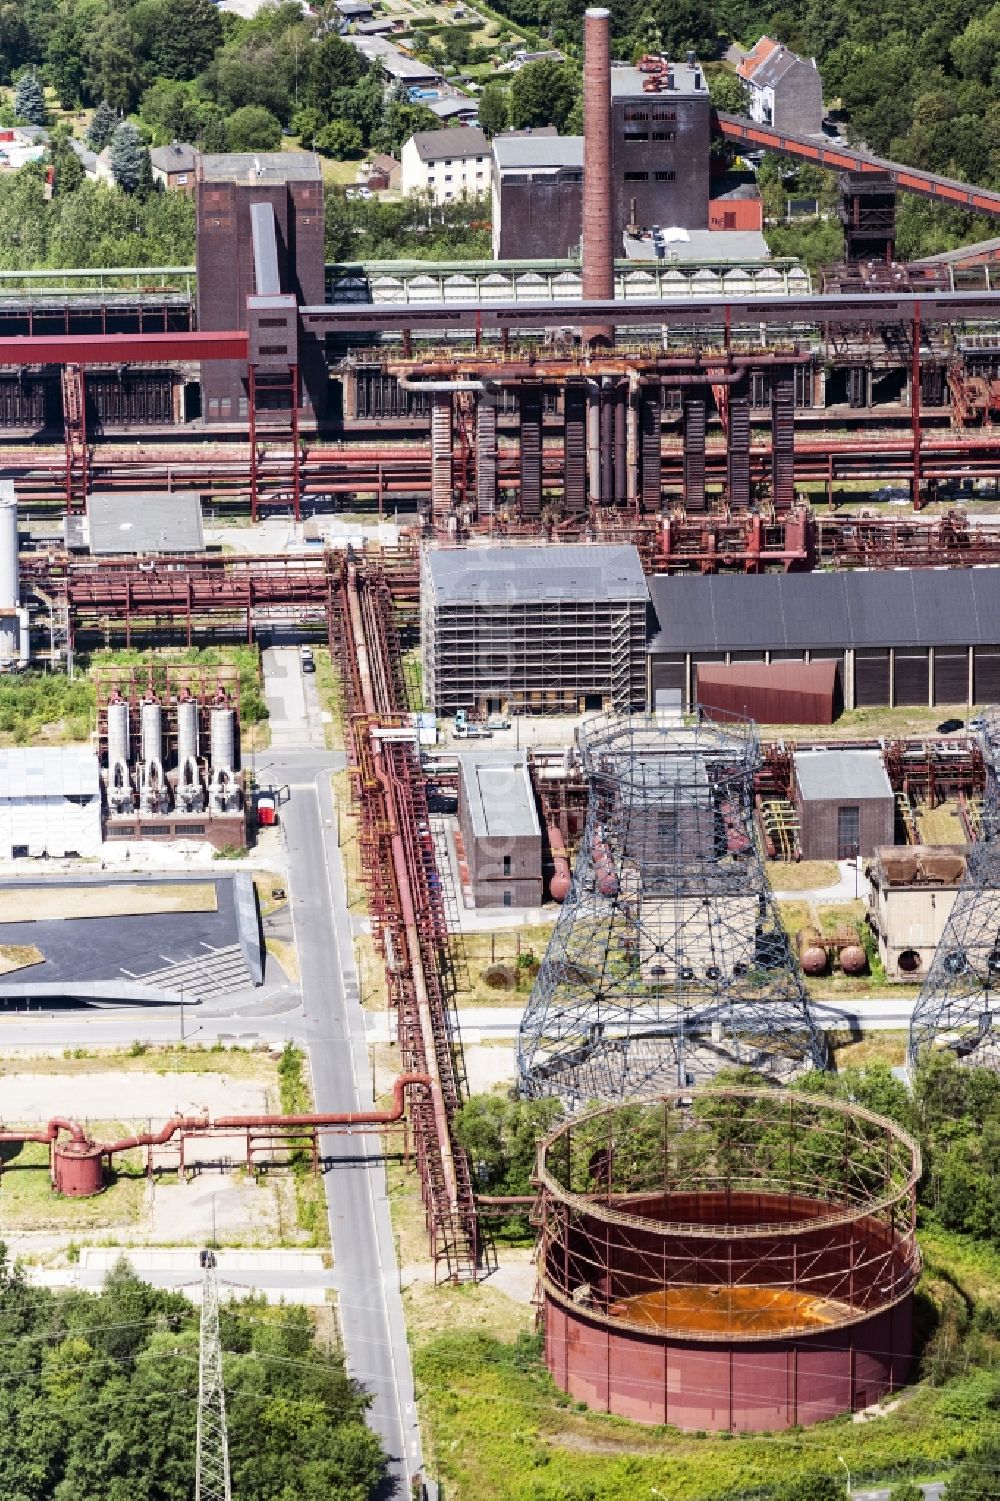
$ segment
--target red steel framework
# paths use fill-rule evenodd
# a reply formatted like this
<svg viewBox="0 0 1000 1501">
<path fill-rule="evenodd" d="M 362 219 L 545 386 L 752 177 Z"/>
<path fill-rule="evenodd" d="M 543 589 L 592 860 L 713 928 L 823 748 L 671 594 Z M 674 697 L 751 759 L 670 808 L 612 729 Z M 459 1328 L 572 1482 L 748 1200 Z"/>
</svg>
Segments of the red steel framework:
<svg viewBox="0 0 1000 1501">
<path fill-rule="evenodd" d="M 407 1072 L 426 1073 L 432 1081 L 428 1097 L 413 1102 L 411 1113 L 415 1153 L 436 1275 L 455 1280 L 476 1278 L 482 1254 L 469 1162 L 453 1138 L 451 1121 L 463 1098 L 462 1054 L 453 999 L 452 957 L 421 766 L 413 730 L 404 711 L 405 695 L 388 586 L 382 574 L 348 565 L 338 622 L 350 733 L 348 738 L 351 779 L 359 817 L 358 841 L 374 936 L 383 954 L 390 1005 L 395 1009 L 401 1064 Z"/>
<path fill-rule="evenodd" d="M 570 1119 L 538 1144 L 539 1234 L 537 1257 L 548 1366 L 557 1384 L 581 1401 L 637 1420 L 691 1429 L 770 1430 L 809 1423 L 865 1407 L 906 1382 L 910 1376 L 912 1296 L 921 1268 L 914 1227 L 921 1160 L 918 1145 L 892 1122 L 844 1102 L 789 1091 L 734 1088 L 678 1091 L 603 1107 Z"/>
</svg>

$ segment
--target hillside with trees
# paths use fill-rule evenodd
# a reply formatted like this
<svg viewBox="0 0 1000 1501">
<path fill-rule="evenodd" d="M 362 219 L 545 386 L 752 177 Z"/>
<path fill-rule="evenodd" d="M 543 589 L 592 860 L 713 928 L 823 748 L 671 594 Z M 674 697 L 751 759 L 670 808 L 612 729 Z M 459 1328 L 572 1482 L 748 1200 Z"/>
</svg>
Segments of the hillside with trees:
<svg viewBox="0 0 1000 1501">
<path fill-rule="evenodd" d="M 0 1416 L 5 1436 L 0 1451 L 0 1493 L 13 1501 L 94 1501 L 97 1497 L 149 1501 L 190 1501 L 194 1488 L 198 1377 L 198 1312 L 182 1295 L 151 1289 L 122 1262 L 107 1276 L 102 1294 L 55 1292 L 29 1285 L 0 1242 L 0 1343 L 4 1352 L 0 1391 Z M 262 1303 L 225 1304 L 220 1313 L 233 1491 L 243 1501 L 367 1501 L 385 1479 L 386 1463 L 378 1441 L 363 1422 L 368 1399 L 345 1373 L 343 1357 L 317 1341 L 309 1315 L 302 1308 L 267 1309 Z"/>
</svg>

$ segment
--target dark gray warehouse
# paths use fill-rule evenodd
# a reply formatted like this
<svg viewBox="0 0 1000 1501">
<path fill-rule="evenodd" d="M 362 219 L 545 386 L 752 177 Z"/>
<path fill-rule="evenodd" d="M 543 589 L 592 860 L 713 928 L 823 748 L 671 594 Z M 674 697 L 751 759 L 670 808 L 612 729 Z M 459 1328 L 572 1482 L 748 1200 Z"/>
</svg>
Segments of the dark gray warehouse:
<svg viewBox="0 0 1000 1501">
<path fill-rule="evenodd" d="M 987 568 L 872 571 L 833 573 L 656 577 L 648 581 L 657 624 L 648 649 L 648 691 L 650 704 L 696 703 L 699 663 L 836 660 L 839 668 L 844 707 L 966 705 L 1000 700 L 1000 569 Z"/>
</svg>

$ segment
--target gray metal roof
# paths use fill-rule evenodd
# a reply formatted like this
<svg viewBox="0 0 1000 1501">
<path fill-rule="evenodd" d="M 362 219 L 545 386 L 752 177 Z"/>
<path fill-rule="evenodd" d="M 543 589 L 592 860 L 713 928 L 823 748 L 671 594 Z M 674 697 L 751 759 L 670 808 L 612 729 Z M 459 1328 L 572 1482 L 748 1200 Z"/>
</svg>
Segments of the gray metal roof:
<svg viewBox="0 0 1000 1501">
<path fill-rule="evenodd" d="M 87 512 L 90 551 L 94 554 L 137 553 L 157 554 L 203 552 L 205 547 L 202 523 L 201 503 L 199 495 L 167 493 L 128 494 L 120 492 L 98 492 L 88 497 Z M 70 546 L 73 540 L 67 532 L 67 541 Z"/>
<path fill-rule="evenodd" d="M 258 296 L 274 296 L 280 294 L 281 287 L 277 251 L 277 234 L 273 207 L 270 202 L 252 204 L 250 210 L 254 258 L 256 292 Z"/>
<path fill-rule="evenodd" d="M 752 73 L 750 80 L 754 86 L 765 87 L 772 87 L 787 73 L 799 64 L 816 69 L 815 60 L 801 57 L 780 46 L 766 56 Z"/>
<path fill-rule="evenodd" d="M 656 577 L 650 580 L 650 592 L 659 628 L 648 649 L 656 653 L 768 649 L 853 648 L 1000 645 L 1000 568 L 945 568 L 832 573 Z"/>
<path fill-rule="evenodd" d="M 540 828 L 525 753 L 485 752 L 462 753 L 459 758 L 474 833 L 478 838 L 540 836 Z"/>
<path fill-rule="evenodd" d="M 75 797 L 92 798 L 99 795 L 99 775 L 97 754 L 90 747 L 78 745 L 43 747 L 35 746 L 0 748 L 0 801 L 45 797 Z"/>
<path fill-rule="evenodd" d="M 685 62 L 670 62 L 675 87 L 669 90 L 645 93 L 643 86 L 650 76 L 631 66 L 612 66 L 611 71 L 611 97 L 630 97 L 639 96 L 651 100 L 667 100 L 678 95 L 707 95 L 707 87 L 702 68 L 697 62 L 691 67 Z M 696 87 L 696 80 L 700 80 L 700 87 Z"/>
<path fill-rule="evenodd" d="M 318 157 L 312 152 L 278 152 L 232 153 L 209 154 L 202 157 L 202 175 L 206 182 L 234 182 L 247 184 L 321 180 L 321 170 Z"/>
<path fill-rule="evenodd" d="M 561 136 L 539 133 L 502 134 L 493 139 L 494 158 L 499 171 L 578 169 L 583 170 L 584 145 L 582 136 Z"/>
<path fill-rule="evenodd" d="M 434 130 L 415 132 L 412 138 L 419 158 L 423 162 L 470 157 L 488 157 L 490 150 L 490 143 L 481 129 L 473 126 L 455 126 Z"/>
<path fill-rule="evenodd" d="M 755 230 L 695 230 L 683 230 L 684 239 L 659 236 L 623 234 L 623 244 L 626 258 L 631 262 L 653 262 L 664 265 L 673 262 L 708 264 L 725 263 L 743 264 L 769 260 L 771 252 L 763 233 Z"/>
<path fill-rule="evenodd" d="M 875 750 L 814 750 L 796 751 L 793 758 L 796 783 L 802 800 L 848 800 L 893 799 L 893 792 L 880 752 Z"/>
<path fill-rule="evenodd" d="M 552 544 L 503 547 L 429 548 L 425 556 L 437 604 L 474 602 L 480 604 L 578 599 L 605 600 L 648 600 L 648 589 L 636 547 L 625 545 Z"/>
</svg>

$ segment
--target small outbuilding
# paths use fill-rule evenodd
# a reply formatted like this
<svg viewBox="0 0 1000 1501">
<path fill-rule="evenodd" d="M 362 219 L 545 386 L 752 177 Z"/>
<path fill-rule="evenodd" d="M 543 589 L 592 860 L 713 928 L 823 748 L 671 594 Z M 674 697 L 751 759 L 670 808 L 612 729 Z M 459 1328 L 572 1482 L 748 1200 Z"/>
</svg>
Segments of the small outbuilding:
<svg viewBox="0 0 1000 1501">
<path fill-rule="evenodd" d="M 793 760 L 793 800 L 798 815 L 802 858 L 809 860 L 840 860 L 869 856 L 879 847 L 894 843 L 895 799 L 880 751 L 823 749 L 796 751 Z"/>
<path fill-rule="evenodd" d="M 965 875 L 968 852 L 965 846 L 912 846 L 877 849 L 868 871 L 870 883 L 869 920 L 877 938 L 880 956 L 888 979 L 901 982 L 920 981 L 927 974 Z"/>
<path fill-rule="evenodd" d="M 517 752 L 474 752 L 461 755 L 458 812 L 462 841 L 476 907 L 536 907 L 542 902 L 542 841 L 539 820 L 525 754 Z"/>
</svg>

